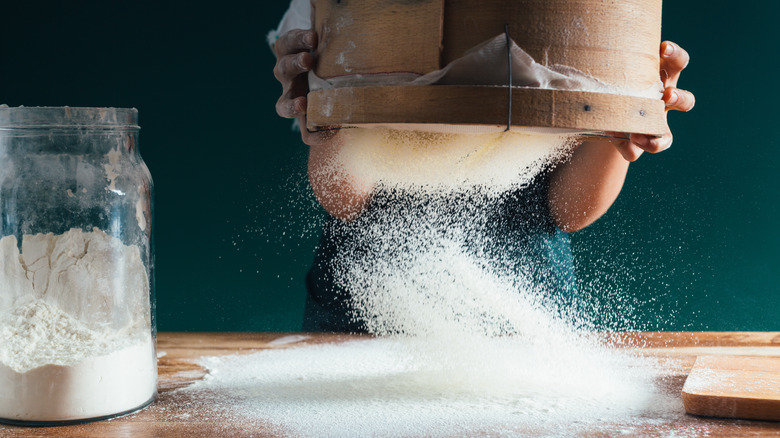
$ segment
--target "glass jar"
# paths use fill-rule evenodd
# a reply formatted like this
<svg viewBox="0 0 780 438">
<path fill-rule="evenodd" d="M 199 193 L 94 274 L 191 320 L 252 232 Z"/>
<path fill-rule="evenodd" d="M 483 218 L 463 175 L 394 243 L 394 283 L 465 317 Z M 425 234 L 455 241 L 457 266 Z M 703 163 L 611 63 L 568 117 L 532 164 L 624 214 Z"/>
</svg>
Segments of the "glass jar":
<svg viewBox="0 0 780 438">
<path fill-rule="evenodd" d="M 0 106 L 0 422 L 31 425 L 47 425 L 89 421 L 126 414 L 150 404 L 156 396 L 157 378 L 153 305 L 152 178 L 138 151 L 137 109 L 107 108 L 31 107 L 8 108 Z"/>
</svg>

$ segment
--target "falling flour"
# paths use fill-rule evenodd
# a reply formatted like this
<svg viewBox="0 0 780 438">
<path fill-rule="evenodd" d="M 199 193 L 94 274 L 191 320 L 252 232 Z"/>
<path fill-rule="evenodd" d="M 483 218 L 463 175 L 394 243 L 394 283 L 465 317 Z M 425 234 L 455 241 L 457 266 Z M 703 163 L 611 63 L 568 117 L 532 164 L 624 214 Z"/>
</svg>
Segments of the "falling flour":
<svg viewBox="0 0 780 438">
<path fill-rule="evenodd" d="M 676 422 L 684 415 L 679 395 L 666 393 L 656 382 L 665 375 L 658 362 L 606 347 L 584 329 L 589 323 L 574 306 L 556 298 L 555 282 L 533 264 L 531 254 L 549 249 L 544 244 L 524 246 L 501 230 L 501 221 L 518 215 L 495 215 L 502 209 L 517 207 L 522 223 L 539 222 L 545 208 L 523 210 L 511 193 L 530 189 L 571 151 L 572 137 L 560 135 L 503 133 L 482 135 L 403 131 L 384 129 L 352 129 L 342 133 L 342 150 L 331 165 L 334 173 L 344 172 L 375 187 L 374 210 L 369 209 L 351 223 L 339 225 L 342 247 L 333 260 L 334 282 L 345 291 L 355 319 L 378 338 L 322 345 L 294 345 L 247 355 L 203 358 L 200 362 L 209 372 L 205 379 L 182 391 L 204 401 L 203 410 L 213 416 L 240 424 L 243 430 L 265 430 L 274 435 L 307 437 L 506 436 L 636 436 L 644 430 Z"/>
<path fill-rule="evenodd" d="M 5 236 L 0 241 L 0 334 L 0 418 L 29 422 L 64 421 L 99 417 L 131 410 L 152 399 L 156 392 L 156 367 L 150 321 L 148 278 L 137 246 L 129 246 L 97 229 L 90 232 L 72 229 L 62 235 L 44 234 L 22 236 L 21 253 L 15 236 Z"/>
</svg>

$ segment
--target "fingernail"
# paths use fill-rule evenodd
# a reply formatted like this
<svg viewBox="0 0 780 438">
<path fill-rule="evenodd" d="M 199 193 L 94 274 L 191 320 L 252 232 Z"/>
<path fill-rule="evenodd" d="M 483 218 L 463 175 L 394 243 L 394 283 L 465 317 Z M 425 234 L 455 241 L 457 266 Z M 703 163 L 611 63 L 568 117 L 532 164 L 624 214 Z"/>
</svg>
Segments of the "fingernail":
<svg viewBox="0 0 780 438">
<path fill-rule="evenodd" d="M 674 53 L 675 49 L 674 44 L 672 43 L 667 43 L 664 49 L 664 54 L 663 52 L 664 57 L 669 57 Z"/>
<path fill-rule="evenodd" d="M 672 106 L 676 104 L 679 99 L 679 96 L 677 92 L 673 90 L 674 91 L 671 91 L 668 99 L 666 103 L 666 106 Z"/>
<path fill-rule="evenodd" d="M 296 62 L 299 68 L 304 69 L 306 68 L 304 60 L 305 60 L 303 51 L 296 56 Z"/>
<path fill-rule="evenodd" d="M 306 46 L 310 48 L 312 48 L 314 44 L 314 36 L 313 34 L 309 32 L 310 33 L 305 33 L 303 37 L 303 41 Z"/>
</svg>

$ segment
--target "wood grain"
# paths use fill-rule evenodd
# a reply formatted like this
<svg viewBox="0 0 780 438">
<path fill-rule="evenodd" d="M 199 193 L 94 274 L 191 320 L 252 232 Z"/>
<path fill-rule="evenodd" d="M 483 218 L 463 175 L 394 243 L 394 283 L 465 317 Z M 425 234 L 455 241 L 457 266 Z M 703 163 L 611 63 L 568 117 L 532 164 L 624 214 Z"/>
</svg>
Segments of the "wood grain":
<svg viewBox="0 0 780 438">
<path fill-rule="evenodd" d="M 504 33 L 506 24 L 512 39 L 538 63 L 547 66 L 565 66 L 585 73 L 611 86 L 640 93 L 659 87 L 662 0 L 496 0 L 484 1 L 462 0 L 314 0 L 314 23 L 321 40 L 315 52 L 317 63 L 314 72 L 321 78 L 351 77 L 350 87 L 313 91 L 308 97 L 307 126 L 310 130 L 337 125 L 355 126 L 398 123 L 425 124 L 507 125 L 508 89 L 481 82 L 472 87 L 419 86 L 373 86 L 386 74 L 408 73 L 414 76 L 439 70 L 479 44 Z M 570 91 L 514 88 L 513 92 L 511 122 L 512 126 L 574 129 L 582 131 L 607 131 L 628 132 L 659 136 L 666 133 L 665 107 L 661 99 L 645 99 L 628 96 Z"/>
<path fill-rule="evenodd" d="M 508 24 L 511 38 L 536 61 L 543 65 L 565 65 L 586 73 L 614 86 L 641 91 L 647 89 L 659 81 L 659 49 L 661 41 L 662 0 L 626 0 L 614 1 L 592 0 L 496 0 L 484 1 L 462 0 L 447 0 L 445 4 L 443 40 L 443 65 L 460 57 L 469 49 L 504 32 L 504 24 Z"/>
<path fill-rule="evenodd" d="M 346 75 L 369 74 L 396 72 L 423 74 L 440 69 L 441 34 L 444 0 L 422 0 L 408 1 L 366 0 L 352 1 L 330 0 L 315 0 L 313 4 L 314 28 L 320 37 L 315 55 L 319 59 L 314 71 L 320 78 L 329 78 Z"/>
<path fill-rule="evenodd" d="M 780 357 L 710 356 L 701 356 L 697 358 L 682 390 L 682 397 L 686 411 L 691 414 L 706 416 L 780 421 Z"/>
<path fill-rule="evenodd" d="M 359 338 L 354 335 L 282 333 L 159 333 L 158 347 L 160 383 L 158 401 L 142 411 L 114 420 L 63 427 L 30 428 L 0 425 L 0 438 L 34 437 L 91 438 L 116 437 L 271 437 L 276 435 L 269 429 L 247 428 L 242 424 L 226 419 L 216 419 L 204 415 L 204 406 L 208 406 L 210 400 L 195 400 L 188 392 L 176 391 L 203 378 L 207 372 L 193 361 L 203 356 L 217 356 L 248 353 L 266 349 L 291 348 L 304 344 L 341 342 Z M 717 352 L 719 348 L 725 348 L 732 352 L 752 352 L 766 349 L 779 358 L 780 333 L 689 333 L 661 333 L 601 334 L 605 341 L 619 348 L 635 349 L 657 359 L 666 366 L 667 371 L 659 383 L 668 391 L 679 393 L 700 349 Z M 672 436 L 676 430 L 699 425 L 706 428 L 710 436 L 721 437 L 744 436 L 779 436 L 780 423 L 770 422 L 714 419 L 689 416 L 678 424 L 648 425 L 642 434 L 648 436 Z M 584 430 L 582 436 L 595 436 Z M 304 340 L 294 341 L 305 335 Z"/>
<path fill-rule="evenodd" d="M 348 87 L 318 90 L 308 93 L 307 125 L 312 131 L 318 127 L 334 125 L 355 126 L 378 124 L 430 124 L 506 126 L 509 112 L 508 106 L 509 96 L 507 87 L 487 86 L 432 85 L 428 86 L 382 86 Z M 665 106 L 662 100 L 589 92 L 523 88 L 514 87 L 512 91 L 511 125 L 517 127 L 541 127 L 587 131 L 605 131 L 632 132 L 660 136 L 666 131 Z"/>
<path fill-rule="evenodd" d="M 659 48 L 661 41 L 662 0 L 628 0 L 614 1 L 592 0 L 363 0 L 357 1 L 313 0 L 314 27 L 321 39 L 315 53 L 319 60 L 314 73 L 323 78 L 350 75 L 368 75 L 380 73 L 401 72 L 423 74 L 438 70 L 481 43 L 504 33 L 506 24 L 512 39 L 542 65 L 565 65 L 586 73 L 614 86 L 643 91 L 659 81 Z"/>
</svg>

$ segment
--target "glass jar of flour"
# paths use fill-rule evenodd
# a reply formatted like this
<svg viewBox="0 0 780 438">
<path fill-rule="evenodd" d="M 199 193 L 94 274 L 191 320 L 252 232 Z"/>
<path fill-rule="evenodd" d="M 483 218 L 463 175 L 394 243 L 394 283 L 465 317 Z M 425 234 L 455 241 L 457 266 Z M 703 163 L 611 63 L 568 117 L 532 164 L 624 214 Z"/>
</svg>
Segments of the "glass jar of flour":
<svg viewBox="0 0 780 438">
<path fill-rule="evenodd" d="M 154 401 L 157 381 L 153 303 L 152 178 L 138 151 L 137 109 L 48 107 L 12 108 L 3 105 L 0 109 L 0 422 L 31 425 L 61 424 L 108 418 L 134 411 Z"/>
</svg>

